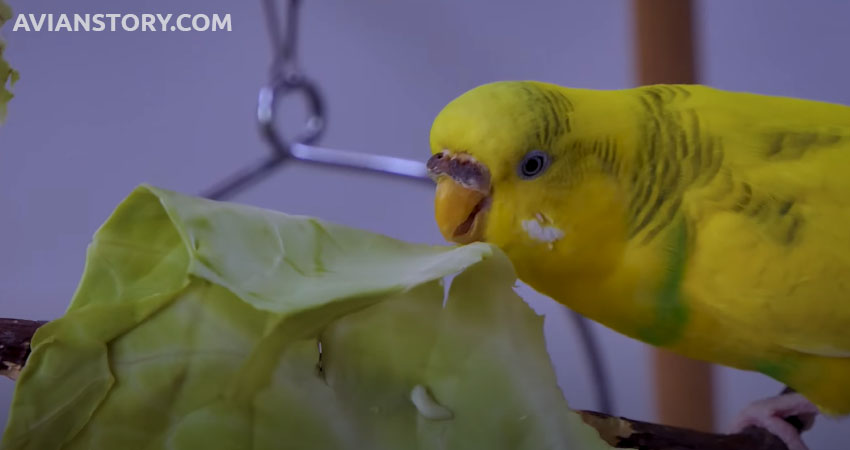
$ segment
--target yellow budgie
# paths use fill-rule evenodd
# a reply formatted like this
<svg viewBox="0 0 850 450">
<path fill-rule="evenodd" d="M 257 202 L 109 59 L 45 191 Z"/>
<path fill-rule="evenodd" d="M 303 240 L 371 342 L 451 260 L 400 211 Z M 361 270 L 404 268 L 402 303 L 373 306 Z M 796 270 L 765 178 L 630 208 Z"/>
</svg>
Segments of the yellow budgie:
<svg viewBox="0 0 850 450">
<path fill-rule="evenodd" d="M 437 183 L 435 218 L 444 237 L 455 242 L 487 241 L 501 247 L 514 263 L 520 278 L 538 291 L 619 332 L 691 357 L 763 373 L 797 390 L 761 405 L 769 410 L 753 420 L 783 438 L 790 448 L 805 448 L 797 432 L 780 417 L 821 411 L 841 415 L 850 413 L 850 107 L 813 101 L 724 91 L 696 85 L 660 85 L 609 91 L 574 89 L 538 82 L 498 82 L 474 88 L 448 104 L 433 122 L 428 170 Z"/>
</svg>

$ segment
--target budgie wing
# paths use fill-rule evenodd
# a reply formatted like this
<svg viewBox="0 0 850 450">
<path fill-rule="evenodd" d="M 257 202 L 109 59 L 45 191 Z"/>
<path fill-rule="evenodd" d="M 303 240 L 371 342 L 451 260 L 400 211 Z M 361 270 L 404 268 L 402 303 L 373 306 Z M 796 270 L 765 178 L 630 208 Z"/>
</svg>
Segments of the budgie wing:
<svg viewBox="0 0 850 450">
<path fill-rule="evenodd" d="M 776 345 L 801 352 L 830 357 L 850 357 L 850 107 L 802 100 L 715 91 L 707 88 L 697 88 L 682 104 L 682 111 L 693 110 L 706 147 L 717 154 L 708 159 L 716 166 L 707 168 L 709 177 L 696 177 L 683 196 L 683 208 L 695 232 L 695 249 L 689 277 L 694 283 L 694 292 L 702 292 L 707 309 L 771 340 Z"/>
</svg>

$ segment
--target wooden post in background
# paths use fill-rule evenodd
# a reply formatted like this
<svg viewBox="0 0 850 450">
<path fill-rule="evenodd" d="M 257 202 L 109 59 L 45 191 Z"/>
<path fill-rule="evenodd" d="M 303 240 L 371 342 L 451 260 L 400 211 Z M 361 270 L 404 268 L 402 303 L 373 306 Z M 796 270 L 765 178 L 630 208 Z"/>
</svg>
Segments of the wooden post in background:
<svg viewBox="0 0 850 450">
<path fill-rule="evenodd" d="M 637 83 L 641 85 L 663 83 L 680 83 L 689 84 L 698 83 L 695 51 L 693 2 L 689 0 L 632 0 L 634 28 Z M 652 350 L 657 420 L 661 423 L 710 432 L 714 427 L 713 388 L 711 365 L 689 359 L 661 350 Z"/>
</svg>

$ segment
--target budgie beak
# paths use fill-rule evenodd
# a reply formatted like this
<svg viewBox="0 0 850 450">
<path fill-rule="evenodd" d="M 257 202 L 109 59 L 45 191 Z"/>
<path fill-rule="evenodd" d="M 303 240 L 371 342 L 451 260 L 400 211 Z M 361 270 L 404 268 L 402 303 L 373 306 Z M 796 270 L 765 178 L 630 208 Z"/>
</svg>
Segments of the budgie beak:
<svg viewBox="0 0 850 450">
<path fill-rule="evenodd" d="M 428 162 L 429 173 L 437 183 L 435 199 L 435 218 L 441 233 L 446 240 L 460 244 L 465 244 L 483 240 L 487 211 L 490 202 L 489 189 L 489 173 L 485 167 L 465 155 L 455 156 L 444 152 L 433 155 Z"/>
</svg>

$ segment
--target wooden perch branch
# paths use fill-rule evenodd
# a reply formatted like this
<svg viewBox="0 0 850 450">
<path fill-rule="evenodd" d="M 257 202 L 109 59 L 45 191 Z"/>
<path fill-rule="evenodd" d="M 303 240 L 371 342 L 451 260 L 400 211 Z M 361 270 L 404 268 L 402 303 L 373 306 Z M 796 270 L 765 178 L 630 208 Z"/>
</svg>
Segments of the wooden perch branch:
<svg viewBox="0 0 850 450">
<path fill-rule="evenodd" d="M 616 448 L 633 448 L 644 450 L 787 450 L 787 446 L 777 437 L 762 428 L 749 427 L 737 434 L 713 434 L 677 427 L 649 423 L 588 411 L 578 411 L 584 421 L 597 430 L 602 438 L 610 445 Z"/>
<path fill-rule="evenodd" d="M 5 376 L 13 380 L 17 379 L 19 373 L 30 353 L 30 341 L 37 328 L 47 322 L 43 321 L 35 321 L 0 318 L 0 375 Z"/>
<path fill-rule="evenodd" d="M 643 422 L 590 411 L 577 411 L 585 422 L 597 430 L 602 438 L 610 445 L 616 448 L 633 448 L 644 450 L 789 450 L 780 439 L 763 429 L 751 426 L 740 433 L 730 435 L 706 433 L 683 428 Z M 0 318 L 0 374 L 15 380 L 30 353 L 30 342 L 35 331 L 46 322 Z"/>
</svg>

